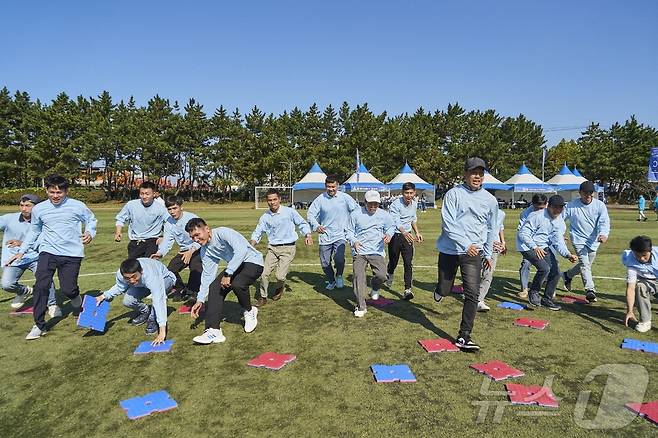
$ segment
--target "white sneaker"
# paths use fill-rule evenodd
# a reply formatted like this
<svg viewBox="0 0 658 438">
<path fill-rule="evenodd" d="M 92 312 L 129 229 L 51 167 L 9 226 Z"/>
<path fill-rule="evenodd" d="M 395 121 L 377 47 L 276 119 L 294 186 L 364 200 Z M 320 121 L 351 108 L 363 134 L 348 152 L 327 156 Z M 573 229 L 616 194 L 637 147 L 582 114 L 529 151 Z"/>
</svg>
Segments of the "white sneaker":
<svg viewBox="0 0 658 438">
<path fill-rule="evenodd" d="M 358 307 L 356 309 L 355 307 L 354 313 L 353 311 L 355 317 L 360 318 L 364 317 L 367 312 L 367 309 L 361 310 L 360 311 Z"/>
<path fill-rule="evenodd" d="M 483 301 L 479 301 L 477 307 L 477 311 L 480 312 L 486 312 L 490 310 L 490 307 Z"/>
<path fill-rule="evenodd" d="M 336 287 L 336 283 L 334 282 L 328 282 L 325 287 L 326 290 L 334 290 Z"/>
<path fill-rule="evenodd" d="M 253 305 L 251 311 L 244 311 L 243 313 L 245 322 L 244 326 L 244 330 L 247 334 L 251 332 L 257 327 L 257 320 L 258 308 Z"/>
<path fill-rule="evenodd" d="M 643 333 L 649 331 L 651 328 L 651 321 L 646 321 L 648 322 L 638 322 L 635 328 L 636 331 Z"/>
<path fill-rule="evenodd" d="M 70 300 L 70 302 L 71 306 L 75 309 L 80 309 L 82 306 L 82 299 L 80 295 L 79 295 L 74 298 Z"/>
<path fill-rule="evenodd" d="M 56 305 L 49 305 L 48 308 L 48 313 L 51 319 L 52 318 L 62 317 L 62 312 L 59 306 L 55 304 Z"/>
<path fill-rule="evenodd" d="M 335 281 L 335 287 L 339 289 L 342 289 L 344 286 L 344 280 L 342 276 L 336 276 Z"/>
<path fill-rule="evenodd" d="M 194 343 L 206 345 L 213 343 L 221 343 L 226 341 L 226 337 L 223 334 L 222 329 L 209 328 L 204 331 L 202 335 L 194 337 L 193 340 Z"/>
<path fill-rule="evenodd" d="M 27 340 L 33 340 L 38 339 L 43 336 L 47 333 L 47 332 L 48 331 L 39 329 L 35 324 L 25 338 Z"/>
<path fill-rule="evenodd" d="M 385 284 L 386 287 L 391 288 L 391 287 L 393 283 L 393 275 L 387 273 L 387 278 L 384 284 Z"/>
<path fill-rule="evenodd" d="M 17 294 L 10 304 L 11 308 L 15 310 L 22 308 L 33 293 L 33 291 L 32 287 L 26 286 L 27 290 L 24 294 Z"/>
<path fill-rule="evenodd" d="M 371 290 L 370 292 L 370 296 L 372 300 L 378 300 L 379 298 L 379 291 Z"/>
<path fill-rule="evenodd" d="M 405 300 L 410 300 L 414 298 L 414 295 L 411 289 L 405 289 L 404 292 L 402 299 Z"/>
</svg>

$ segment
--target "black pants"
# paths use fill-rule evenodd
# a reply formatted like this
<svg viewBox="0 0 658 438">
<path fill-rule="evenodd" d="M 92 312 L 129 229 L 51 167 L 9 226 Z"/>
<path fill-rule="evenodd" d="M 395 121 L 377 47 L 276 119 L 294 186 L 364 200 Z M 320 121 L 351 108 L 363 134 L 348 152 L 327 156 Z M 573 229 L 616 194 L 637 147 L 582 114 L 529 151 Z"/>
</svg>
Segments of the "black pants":
<svg viewBox="0 0 658 438">
<path fill-rule="evenodd" d="M 47 310 L 47 306 L 49 291 L 55 272 L 57 271 L 61 292 L 70 299 L 77 297 L 80 293 L 77 281 L 82 260 L 82 257 L 75 257 L 56 255 L 45 252 L 41 252 L 38 257 L 37 268 L 35 275 L 36 281 L 33 289 L 34 299 L 34 308 L 33 315 L 35 323 L 41 330 L 45 330 L 45 314 Z"/>
<path fill-rule="evenodd" d="M 457 269 L 460 268 L 464 294 L 464 302 L 460 327 L 459 336 L 468 340 L 472 331 L 477 310 L 479 292 L 483 259 L 481 255 L 471 256 L 465 255 L 452 255 L 440 253 L 438 260 L 438 278 L 437 291 L 443 296 L 449 295 L 454 284 Z"/>
<path fill-rule="evenodd" d="M 221 286 L 224 271 L 213 281 L 209 287 L 209 292 L 205 317 L 205 327 L 219 329 L 221 319 L 223 315 L 223 308 L 225 299 L 229 292 L 233 291 L 236 295 L 239 303 L 244 310 L 251 311 L 251 304 L 249 292 L 249 287 L 256 282 L 263 272 L 263 266 L 247 262 L 243 262 L 231 277 L 231 285 L 228 289 Z"/>
<path fill-rule="evenodd" d="M 156 253 L 158 249 L 157 238 L 148 238 L 150 239 L 141 240 L 137 241 L 131 240 L 128 245 L 128 258 L 138 258 L 142 257 L 147 258 Z"/>
<path fill-rule="evenodd" d="M 183 262 L 181 253 L 177 254 L 168 264 L 167 269 L 175 274 L 176 280 L 175 288 L 180 291 L 186 287 L 179 273 L 189 266 L 190 272 L 187 287 L 189 289 L 196 294 L 199 292 L 200 283 L 202 274 L 202 264 L 200 255 L 198 250 L 193 253 L 189 265 L 188 265 Z"/>
<path fill-rule="evenodd" d="M 537 270 L 529 289 L 536 293 L 540 293 L 542 284 L 546 281 L 544 297 L 551 300 L 554 298 L 556 288 L 560 278 L 559 264 L 553 252 L 548 247 L 543 248 L 546 253 L 545 259 L 539 259 L 534 250 L 530 250 L 521 252 L 523 258 L 529 261 Z"/>
<path fill-rule="evenodd" d="M 412 286 L 412 277 L 413 271 L 412 262 L 414 251 L 413 243 L 408 242 L 401 233 L 395 233 L 388 246 L 389 262 L 387 271 L 389 275 L 393 275 L 398 263 L 400 255 L 402 255 L 404 270 L 404 281 L 405 289 L 410 289 Z"/>
</svg>

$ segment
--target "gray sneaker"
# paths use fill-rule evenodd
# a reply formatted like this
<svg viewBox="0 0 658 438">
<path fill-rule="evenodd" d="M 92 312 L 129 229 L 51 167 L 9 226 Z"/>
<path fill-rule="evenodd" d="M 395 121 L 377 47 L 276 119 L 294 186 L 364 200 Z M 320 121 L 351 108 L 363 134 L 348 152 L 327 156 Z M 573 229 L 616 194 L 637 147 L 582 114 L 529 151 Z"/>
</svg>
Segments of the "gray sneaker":
<svg viewBox="0 0 658 438">
<path fill-rule="evenodd" d="M 47 332 L 48 331 L 39 329 L 35 324 L 25 338 L 27 340 L 33 340 L 38 339 L 43 336 L 47 333 Z"/>
<path fill-rule="evenodd" d="M 529 304 L 533 306 L 540 307 L 541 307 L 541 299 L 540 294 L 536 291 L 530 291 L 528 297 Z"/>
<path fill-rule="evenodd" d="M 33 292 L 32 287 L 27 286 L 26 289 L 25 293 L 21 294 L 17 294 L 10 304 L 11 308 L 15 310 L 22 308 L 25 304 Z"/>
</svg>

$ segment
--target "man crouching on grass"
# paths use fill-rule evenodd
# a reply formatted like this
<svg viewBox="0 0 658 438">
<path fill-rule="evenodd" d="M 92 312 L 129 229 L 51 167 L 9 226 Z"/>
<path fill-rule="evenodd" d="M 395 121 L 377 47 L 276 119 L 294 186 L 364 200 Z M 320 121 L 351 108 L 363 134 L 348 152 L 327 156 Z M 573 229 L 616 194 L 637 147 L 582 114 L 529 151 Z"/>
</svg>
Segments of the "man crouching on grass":
<svg viewBox="0 0 658 438">
<path fill-rule="evenodd" d="M 136 311 L 136 315 L 128 322 L 135 326 L 147 323 L 145 334 L 150 335 L 158 333 L 152 344 L 157 345 L 163 343 L 166 337 L 167 315 L 167 294 L 173 287 L 176 282 L 176 275 L 167 269 L 161 262 L 148 258 L 128 258 L 122 262 L 116 274 L 116 282 L 113 287 L 96 298 L 97 305 L 106 300 L 110 301 L 116 296 L 125 293 L 123 305 Z M 150 295 L 154 306 L 147 305 L 142 300 Z"/>
<path fill-rule="evenodd" d="M 205 315 L 205 330 L 203 334 L 192 338 L 194 342 L 200 344 L 222 343 L 226 340 L 220 327 L 223 310 L 224 301 L 229 292 L 234 291 L 242 308 L 245 321 L 244 330 L 248 333 L 253 331 L 257 325 L 258 307 L 252 307 L 249 292 L 249 287 L 256 282 L 263 272 L 263 256 L 240 234 L 231 228 L 221 227 L 210 229 L 204 220 L 200 218 L 194 218 L 189 221 L 185 228 L 193 240 L 201 245 L 200 254 L 202 262 L 203 272 L 197 301 L 191 309 L 191 317 L 197 319 L 204 304 L 208 299 Z M 221 260 L 227 261 L 227 266 L 217 278 L 218 267 Z"/>
</svg>

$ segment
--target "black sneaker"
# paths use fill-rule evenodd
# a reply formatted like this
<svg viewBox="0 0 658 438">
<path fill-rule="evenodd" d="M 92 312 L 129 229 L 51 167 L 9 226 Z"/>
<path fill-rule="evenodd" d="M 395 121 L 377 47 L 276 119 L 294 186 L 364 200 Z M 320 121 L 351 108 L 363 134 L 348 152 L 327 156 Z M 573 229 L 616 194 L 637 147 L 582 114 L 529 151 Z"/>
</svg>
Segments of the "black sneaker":
<svg viewBox="0 0 658 438">
<path fill-rule="evenodd" d="M 146 335 L 152 335 L 158 333 L 159 329 L 159 326 L 155 318 L 149 317 L 149 318 L 146 325 L 145 332 Z"/>
<path fill-rule="evenodd" d="M 406 289 L 404 292 L 402 299 L 405 300 L 412 300 L 414 297 L 414 295 L 411 289 Z"/>
<path fill-rule="evenodd" d="M 541 299 L 539 293 L 535 291 L 530 291 L 528 295 L 528 301 L 531 306 L 541 307 Z"/>
<path fill-rule="evenodd" d="M 587 290 L 586 293 L 585 297 L 589 303 L 592 303 L 597 302 L 597 298 L 594 290 Z"/>
<path fill-rule="evenodd" d="M 129 324 L 136 326 L 142 325 L 142 324 L 146 323 L 149 318 L 150 313 L 152 308 L 148 305 L 146 310 L 130 320 Z"/>
<path fill-rule="evenodd" d="M 560 306 L 556 304 L 550 299 L 545 298 L 541 300 L 541 306 L 546 308 L 552 311 L 557 311 L 561 310 L 561 306 Z"/>
<path fill-rule="evenodd" d="M 470 339 L 464 339 L 463 337 L 459 337 L 455 343 L 456 346 L 461 349 L 467 351 L 478 351 L 480 350 L 480 346 L 476 343 Z"/>
<path fill-rule="evenodd" d="M 435 290 L 433 295 L 434 299 L 437 303 L 440 303 L 444 297 L 443 294 L 442 296 L 438 290 Z"/>
<path fill-rule="evenodd" d="M 569 279 L 566 272 L 563 272 L 562 274 L 562 278 L 564 282 L 564 286 L 567 291 L 571 292 L 572 290 L 572 279 Z"/>
</svg>

